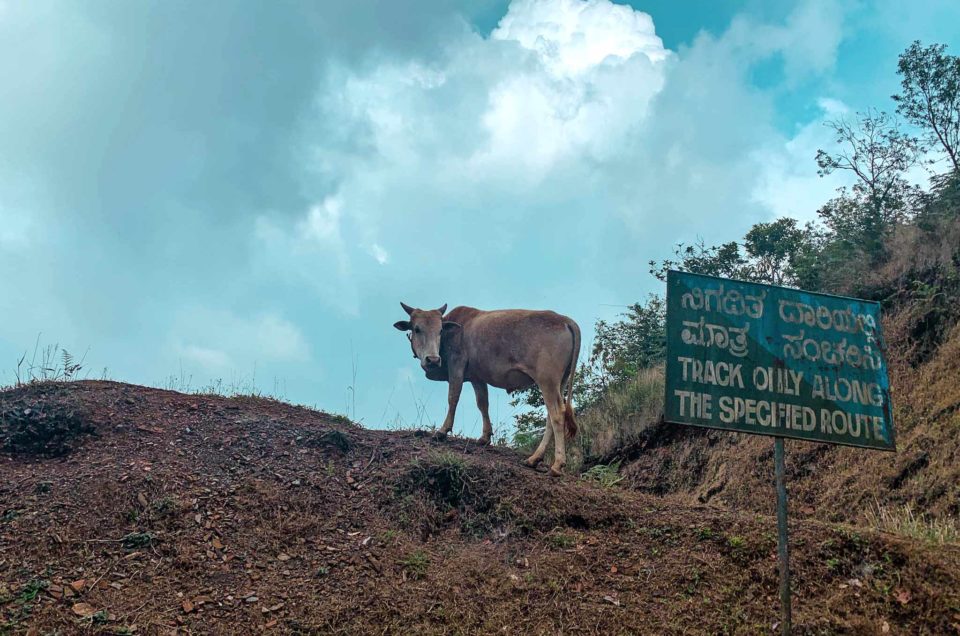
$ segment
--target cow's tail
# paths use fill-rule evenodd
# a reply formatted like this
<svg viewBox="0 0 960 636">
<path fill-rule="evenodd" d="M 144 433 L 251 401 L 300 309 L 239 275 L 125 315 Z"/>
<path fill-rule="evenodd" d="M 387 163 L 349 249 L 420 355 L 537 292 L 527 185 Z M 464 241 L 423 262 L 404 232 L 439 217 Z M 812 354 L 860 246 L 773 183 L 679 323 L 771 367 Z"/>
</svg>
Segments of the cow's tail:
<svg viewBox="0 0 960 636">
<path fill-rule="evenodd" d="M 566 437 L 569 439 L 574 437 L 577 432 L 577 425 L 574 416 L 574 412 L 572 404 L 573 390 L 573 386 L 576 374 L 581 342 L 581 336 L 579 326 L 572 320 L 568 322 L 567 327 L 572 336 L 572 348 L 571 357 L 568 369 L 567 378 L 566 394 L 564 402 L 564 425 Z"/>
</svg>

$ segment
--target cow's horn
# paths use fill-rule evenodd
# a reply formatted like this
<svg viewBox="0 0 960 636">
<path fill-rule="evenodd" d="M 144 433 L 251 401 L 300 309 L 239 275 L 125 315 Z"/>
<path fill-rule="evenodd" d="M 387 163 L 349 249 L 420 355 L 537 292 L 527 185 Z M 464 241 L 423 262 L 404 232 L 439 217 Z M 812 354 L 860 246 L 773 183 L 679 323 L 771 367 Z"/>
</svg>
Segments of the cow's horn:
<svg viewBox="0 0 960 636">
<path fill-rule="evenodd" d="M 402 302 L 400 303 L 402 307 L 408 315 L 412 315 L 415 309 Z"/>
<path fill-rule="evenodd" d="M 447 306 L 446 302 L 445 304 L 438 309 L 439 313 L 442 315 L 445 313 Z"/>
</svg>

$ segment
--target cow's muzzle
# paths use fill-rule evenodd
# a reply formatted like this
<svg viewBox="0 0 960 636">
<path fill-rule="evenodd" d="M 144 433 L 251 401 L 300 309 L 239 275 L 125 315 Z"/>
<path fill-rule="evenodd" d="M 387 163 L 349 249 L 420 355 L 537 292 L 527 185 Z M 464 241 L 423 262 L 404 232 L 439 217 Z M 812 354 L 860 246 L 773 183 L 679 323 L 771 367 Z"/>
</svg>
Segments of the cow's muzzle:
<svg viewBox="0 0 960 636">
<path fill-rule="evenodd" d="M 426 356 L 424 359 L 424 368 L 435 369 L 441 366 L 441 358 L 438 356 Z"/>
</svg>

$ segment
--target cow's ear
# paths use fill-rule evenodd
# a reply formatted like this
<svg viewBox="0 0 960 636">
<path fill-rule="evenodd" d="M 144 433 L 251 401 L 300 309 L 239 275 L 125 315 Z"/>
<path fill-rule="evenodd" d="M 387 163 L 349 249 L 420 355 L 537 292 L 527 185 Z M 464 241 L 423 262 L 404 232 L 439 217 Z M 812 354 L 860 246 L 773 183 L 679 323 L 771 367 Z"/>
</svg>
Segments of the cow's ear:
<svg viewBox="0 0 960 636">
<path fill-rule="evenodd" d="M 397 329 L 401 331 L 411 331 L 411 325 L 409 321 L 397 321 L 393 326 Z"/>
<path fill-rule="evenodd" d="M 452 334 L 457 332 L 462 329 L 461 324 L 451 321 L 444 321 L 442 324 L 443 333 L 448 334 Z"/>
</svg>

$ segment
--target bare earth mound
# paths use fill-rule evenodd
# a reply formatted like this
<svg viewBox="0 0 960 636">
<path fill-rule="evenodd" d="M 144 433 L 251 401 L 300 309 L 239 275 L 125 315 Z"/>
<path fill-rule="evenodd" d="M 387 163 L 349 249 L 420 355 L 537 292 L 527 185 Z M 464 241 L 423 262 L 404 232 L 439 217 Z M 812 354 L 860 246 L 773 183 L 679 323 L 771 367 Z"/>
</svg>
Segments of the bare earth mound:
<svg viewBox="0 0 960 636">
<path fill-rule="evenodd" d="M 364 430 L 339 417 L 264 399 L 196 396 L 107 382 L 35 385 L 0 393 L 0 633 L 343 633 L 678 634 L 769 633 L 778 618 L 775 519 L 578 482 L 572 475 L 557 481 L 519 466 L 516 452 L 457 440 L 439 443 L 424 435 Z M 791 527 L 797 633 L 944 634 L 960 631 L 960 551 L 805 519 Z"/>
</svg>

